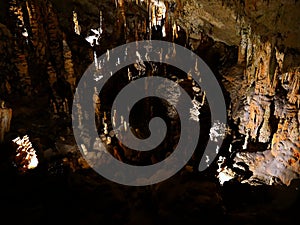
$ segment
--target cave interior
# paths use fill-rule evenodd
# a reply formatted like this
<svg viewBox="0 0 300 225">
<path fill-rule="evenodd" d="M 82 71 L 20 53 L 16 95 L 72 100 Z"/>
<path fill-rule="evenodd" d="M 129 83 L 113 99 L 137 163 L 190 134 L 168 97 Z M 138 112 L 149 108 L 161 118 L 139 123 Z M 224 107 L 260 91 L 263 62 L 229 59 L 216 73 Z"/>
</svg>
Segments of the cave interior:
<svg viewBox="0 0 300 225">
<path fill-rule="evenodd" d="M 278 224 L 299 225 L 298 215 L 300 207 L 300 5 L 299 0 L 87 0 L 1 0 L 0 5 L 0 131 L 1 217 L 10 224 L 36 225 L 71 224 L 151 225 L 172 224 L 230 224 L 235 225 Z M 158 182 L 150 183 L 166 171 L 159 171 L 151 177 L 145 176 L 140 185 L 128 185 L 110 180 L 94 169 L 110 163 L 109 154 L 120 162 L 138 167 L 145 167 L 159 163 L 172 156 L 183 135 L 198 140 L 192 155 L 178 171 Z M 169 42 L 172 49 L 164 57 L 179 58 L 178 66 L 142 59 L 138 52 L 127 56 L 137 57 L 136 61 L 112 74 L 105 70 L 105 62 L 113 61 L 114 50 L 119 46 L 150 40 Z M 209 92 L 188 72 L 181 70 L 179 64 L 185 62 L 192 65 L 190 69 L 196 72 L 200 62 L 181 59 L 174 45 L 183 47 L 197 56 L 209 67 L 223 95 L 226 123 L 213 123 Z M 111 110 L 115 100 L 122 89 L 141 78 L 162 77 L 178 86 L 166 88 L 163 83 L 154 89 L 168 97 L 164 99 L 154 96 L 141 99 L 131 108 L 128 120 L 117 110 Z M 149 122 L 154 116 L 164 119 L 167 129 L 166 136 L 156 148 L 146 152 L 128 147 L 119 138 L 118 132 L 131 132 L 139 139 L 150 138 Z M 181 129 L 184 121 L 178 114 L 183 89 L 191 99 L 191 108 L 186 108 L 192 122 L 200 124 L 199 131 Z M 96 71 L 93 78 L 97 81 L 106 76 L 107 81 L 100 90 L 85 83 L 86 89 L 79 91 L 80 81 L 88 71 Z M 206 153 L 207 142 L 217 140 L 221 143 L 210 158 Z M 94 107 L 91 113 L 85 109 L 85 102 L 80 101 L 82 95 L 88 95 Z M 86 125 L 90 120 L 94 121 L 98 136 L 94 139 Z M 198 167 L 203 160 L 210 166 L 201 172 Z M 126 176 L 126 171 L 117 171 L 114 177 Z M 116 67 L 122 63 L 123 55 L 114 62 Z M 145 83 L 145 90 L 151 89 L 150 83 Z"/>
</svg>

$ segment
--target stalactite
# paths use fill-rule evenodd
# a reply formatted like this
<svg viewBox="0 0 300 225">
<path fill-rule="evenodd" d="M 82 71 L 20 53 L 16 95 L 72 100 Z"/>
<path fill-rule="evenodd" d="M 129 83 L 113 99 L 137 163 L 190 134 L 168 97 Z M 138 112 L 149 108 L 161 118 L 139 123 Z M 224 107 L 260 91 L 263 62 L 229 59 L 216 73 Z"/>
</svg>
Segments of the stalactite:
<svg viewBox="0 0 300 225">
<path fill-rule="evenodd" d="M 261 45 L 261 48 L 259 52 L 260 52 L 258 58 L 256 59 L 260 61 L 257 62 L 258 66 L 258 70 L 257 72 L 258 76 L 256 81 L 255 89 L 255 93 L 258 94 L 267 95 L 270 93 L 271 83 L 269 74 L 270 68 L 271 50 L 272 52 L 271 43 L 267 42 Z"/>
<path fill-rule="evenodd" d="M 35 23 L 37 18 L 35 17 L 37 16 L 36 13 L 36 8 L 35 3 L 34 5 L 32 1 L 31 5 L 28 1 L 26 1 L 26 5 L 30 21 L 31 25 L 31 29 L 32 28 L 34 33 L 37 33 L 34 30 L 38 28 L 36 25 L 38 24 Z"/>
<path fill-rule="evenodd" d="M 103 14 L 101 10 L 99 12 L 99 33 L 102 33 L 103 27 Z"/>
<path fill-rule="evenodd" d="M 48 62 L 47 70 L 48 78 L 50 85 L 50 86 L 54 86 L 53 85 L 57 80 L 57 75 L 54 68 L 51 63 L 52 62 Z"/>
<path fill-rule="evenodd" d="M 242 148 L 243 150 L 247 149 L 248 144 L 249 140 L 249 129 L 248 131 L 247 129 L 246 134 Z"/>
<path fill-rule="evenodd" d="M 64 68 L 66 72 L 65 80 L 66 79 L 70 84 L 73 91 L 75 88 L 76 76 L 75 78 L 74 67 L 72 57 L 72 53 L 66 41 L 64 39 L 63 41 L 63 48 L 64 64 Z"/>
<path fill-rule="evenodd" d="M 249 107 L 249 116 L 246 121 L 247 121 L 246 130 L 250 132 L 250 135 L 253 140 L 256 140 L 257 136 L 259 139 L 259 141 L 264 143 L 269 141 L 270 135 L 271 135 L 269 122 L 270 112 L 270 105 L 271 99 L 268 98 L 263 96 L 257 95 L 256 95 L 251 99 Z"/>
<path fill-rule="evenodd" d="M 5 96 L 11 94 L 12 90 L 12 81 L 16 77 L 12 76 L 13 64 L 11 60 L 13 56 L 13 37 L 9 29 L 5 25 L 1 24 L 0 25 L 0 39 L 2 40 L 6 40 L 0 43 L 0 53 L 1 57 L 0 64 L 0 70 L 2 74 L 1 78 L 0 79 L 0 95 Z"/>
<path fill-rule="evenodd" d="M 241 31 L 241 42 L 239 47 L 238 56 L 238 63 L 240 64 L 246 61 L 247 56 L 246 55 L 247 51 L 248 39 L 248 35 L 247 28 L 243 28 Z"/>
<path fill-rule="evenodd" d="M 47 13 L 47 24 L 48 24 L 47 28 L 48 41 L 49 39 L 48 45 L 49 51 L 51 55 L 52 61 L 51 63 L 55 70 L 56 74 L 60 75 L 60 72 L 63 71 L 64 65 L 63 54 L 62 43 L 62 39 L 65 39 L 64 35 L 60 29 L 58 18 L 56 14 L 53 9 L 51 2 L 48 2 L 47 5 L 48 10 Z"/>
<path fill-rule="evenodd" d="M 41 21 L 42 18 L 40 5 L 39 7 L 36 3 L 37 2 L 31 2 L 31 3 L 27 1 L 26 4 L 29 17 L 30 26 L 32 34 L 31 41 L 36 50 L 36 55 L 40 58 L 44 57 L 45 55 L 45 48 L 47 41 L 46 36 L 47 36 L 43 27 L 43 23 Z"/>
<path fill-rule="evenodd" d="M 174 23 L 172 27 L 172 40 L 174 43 L 175 39 L 179 38 L 178 37 L 178 33 L 177 32 L 178 28 L 175 22 Z"/>
<path fill-rule="evenodd" d="M 259 134 L 259 142 L 264 143 L 268 143 L 270 139 L 271 134 L 271 130 L 270 126 L 269 119 L 271 115 L 270 108 L 270 104 L 266 104 L 266 107 L 264 111 L 262 126 L 261 126 Z"/>
<path fill-rule="evenodd" d="M 53 120 L 54 119 L 58 118 L 62 116 L 64 117 L 68 117 L 70 113 L 69 103 L 67 98 L 62 98 L 56 94 L 54 94 L 54 98 L 56 99 L 51 99 L 50 102 L 50 109 L 52 116 Z"/>
<path fill-rule="evenodd" d="M 5 133 L 9 132 L 10 130 L 10 125 L 12 117 L 12 109 L 8 108 L 5 107 L 5 103 L 6 102 L 2 101 L 0 107 L 0 122 L 1 126 L 0 127 L 0 142 L 2 142 L 4 141 Z"/>
<path fill-rule="evenodd" d="M 300 68 L 296 68 L 291 71 L 287 73 L 287 80 L 290 85 L 289 85 L 287 97 L 288 101 L 292 104 L 296 104 L 298 107 L 299 109 L 300 103 L 300 91 L 299 93 L 300 87 Z"/>
<path fill-rule="evenodd" d="M 13 61 L 18 71 L 18 74 L 20 78 L 20 85 L 22 90 L 24 94 L 29 96 L 32 94 L 31 77 L 29 74 L 27 58 L 25 53 L 23 52 L 17 47 L 17 43 L 15 43 L 15 53 L 16 57 Z"/>
<path fill-rule="evenodd" d="M 95 111 L 95 121 L 97 121 L 97 123 L 100 123 L 101 119 L 101 109 L 100 111 L 101 103 L 100 98 L 98 94 L 97 93 L 97 89 L 95 86 L 94 90 L 93 99 L 93 103 Z"/>
<path fill-rule="evenodd" d="M 74 11 L 73 12 L 73 16 L 74 28 L 74 32 L 78 35 L 80 35 L 81 31 L 81 28 L 78 21 L 77 13 Z"/>
<path fill-rule="evenodd" d="M 23 46 L 21 33 L 24 31 L 24 21 L 22 8 L 18 3 L 16 0 L 14 0 L 10 2 L 10 6 L 9 10 L 12 17 L 15 18 L 16 25 L 15 26 L 14 50 L 16 56 L 12 61 L 15 65 L 17 69 L 19 77 L 20 77 L 20 85 L 22 90 L 25 95 L 31 95 L 32 90 L 31 85 L 31 77 L 29 74 L 27 58 L 27 54 L 24 48 L 20 48 Z"/>
<path fill-rule="evenodd" d="M 117 28 L 119 32 L 124 34 L 124 38 L 126 42 L 127 39 L 127 25 L 126 20 L 125 5 L 125 1 L 123 0 L 118 0 L 118 28 Z"/>
</svg>

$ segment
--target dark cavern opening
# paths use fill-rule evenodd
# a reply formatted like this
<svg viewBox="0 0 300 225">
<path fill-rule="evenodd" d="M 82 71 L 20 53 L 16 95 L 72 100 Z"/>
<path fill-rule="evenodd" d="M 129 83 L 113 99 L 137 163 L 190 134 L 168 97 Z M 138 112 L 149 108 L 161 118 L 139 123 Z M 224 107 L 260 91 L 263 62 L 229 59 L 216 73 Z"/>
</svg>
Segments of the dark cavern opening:
<svg viewBox="0 0 300 225">
<path fill-rule="evenodd" d="M 9 224 L 79 224 L 143 225 L 222 224 L 238 225 L 275 224 L 299 225 L 297 214 L 300 208 L 300 2 L 295 0 L 68 0 L 1 0 L 0 5 L 0 131 L 1 218 Z"/>
</svg>

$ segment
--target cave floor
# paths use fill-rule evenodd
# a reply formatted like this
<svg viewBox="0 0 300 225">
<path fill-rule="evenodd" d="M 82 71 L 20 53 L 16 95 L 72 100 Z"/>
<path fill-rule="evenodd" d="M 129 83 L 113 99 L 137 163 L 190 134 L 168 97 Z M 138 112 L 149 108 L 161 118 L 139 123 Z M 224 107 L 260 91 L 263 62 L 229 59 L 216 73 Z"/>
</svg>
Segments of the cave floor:
<svg viewBox="0 0 300 225">
<path fill-rule="evenodd" d="M 246 184 L 231 182 L 221 186 L 214 180 L 204 175 L 182 171 L 166 181 L 152 186 L 140 187 L 131 187 L 115 184 L 101 177 L 92 170 L 79 170 L 74 172 L 62 167 L 60 172 L 49 174 L 41 167 L 24 175 L 17 174 L 12 168 L 1 169 L 2 182 L 0 194 L 2 219 L 12 224 L 115 224 L 133 225 L 138 224 L 197 224 L 202 223 L 213 224 L 298 224 L 297 215 L 300 201 L 299 182 L 295 181 L 290 187 L 278 186 L 250 186 Z"/>
</svg>

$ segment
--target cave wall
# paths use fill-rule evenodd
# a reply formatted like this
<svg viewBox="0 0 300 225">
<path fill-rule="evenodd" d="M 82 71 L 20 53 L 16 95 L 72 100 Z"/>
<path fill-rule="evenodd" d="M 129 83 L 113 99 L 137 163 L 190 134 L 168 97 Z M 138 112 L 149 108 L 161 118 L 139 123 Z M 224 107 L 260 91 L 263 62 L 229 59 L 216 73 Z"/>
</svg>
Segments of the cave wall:
<svg viewBox="0 0 300 225">
<path fill-rule="evenodd" d="M 237 154 L 234 161 L 246 163 L 254 174 L 248 182 L 253 183 L 257 180 L 266 184 L 281 183 L 289 185 L 292 179 L 299 178 L 300 162 L 299 106 L 300 102 L 299 83 L 300 76 L 299 69 L 299 49 L 300 31 L 299 16 L 296 11 L 300 9 L 299 1 L 265 1 L 261 0 L 251 1 L 197 1 L 189 0 L 187 1 L 178 1 L 181 5 L 178 23 L 184 27 L 190 38 L 200 37 L 203 32 L 215 40 L 223 42 L 229 45 L 235 45 L 239 47 L 237 64 L 232 67 L 224 68 L 220 71 L 224 79 L 223 84 L 229 93 L 231 101 L 229 118 L 237 127 L 237 135 L 243 140 L 241 145 L 236 147 Z"/>
<path fill-rule="evenodd" d="M 231 94 L 232 119 L 238 127 L 239 134 L 243 134 L 244 142 L 243 150 L 248 152 L 239 152 L 236 157 L 236 162 L 244 162 L 250 166 L 250 170 L 254 173 L 251 179 L 258 179 L 270 184 L 277 182 L 289 185 L 292 179 L 299 178 L 299 129 L 300 125 L 299 116 L 299 77 L 300 79 L 299 67 L 291 67 L 284 72 L 283 67 L 284 61 L 290 58 L 285 59 L 285 53 L 278 50 L 276 46 L 268 41 L 262 42 L 258 36 L 250 38 L 247 42 L 246 49 L 251 51 L 246 51 L 238 65 L 224 73 L 226 80 L 228 90 Z"/>
</svg>

